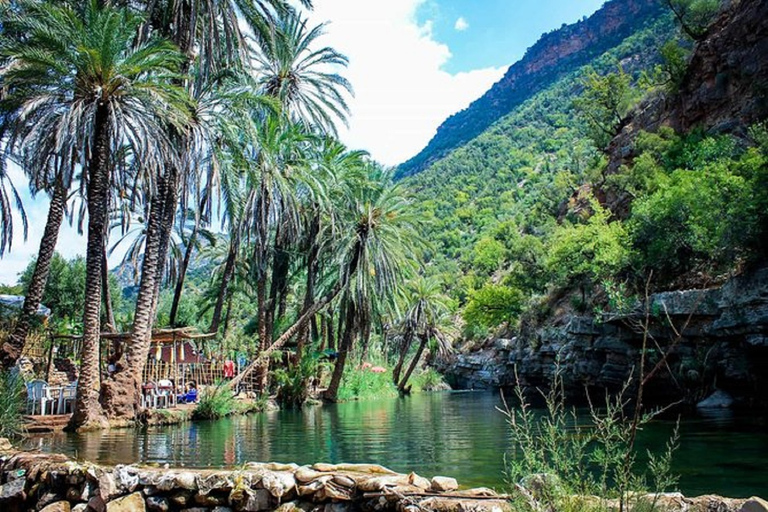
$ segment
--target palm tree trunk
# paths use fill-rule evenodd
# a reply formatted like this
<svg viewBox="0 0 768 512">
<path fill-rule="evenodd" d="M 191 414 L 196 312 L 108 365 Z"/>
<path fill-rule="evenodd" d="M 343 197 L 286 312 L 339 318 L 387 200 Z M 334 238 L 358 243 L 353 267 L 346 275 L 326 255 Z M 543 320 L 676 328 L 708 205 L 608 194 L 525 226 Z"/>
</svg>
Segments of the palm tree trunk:
<svg viewBox="0 0 768 512">
<path fill-rule="evenodd" d="M 102 284 L 104 308 L 104 313 L 106 318 L 107 324 L 105 327 L 105 331 L 112 332 L 117 332 L 110 287 L 109 289 L 109 275 L 108 260 L 105 245 L 102 251 Z M 107 233 L 104 238 L 108 238 Z"/>
<path fill-rule="evenodd" d="M 404 376 L 398 385 L 398 389 L 401 394 L 408 394 L 410 391 L 410 387 L 407 387 L 407 383 L 421 358 L 428 341 L 428 336 L 425 334 L 420 334 L 420 345 Z"/>
<path fill-rule="evenodd" d="M 106 104 L 100 104 L 97 109 L 94 121 L 94 143 L 93 154 L 88 166 L 88 235 L 86 255 L 86 275 L 81 360 L 76 401 L 73 415 L 69 427 L 78 430 L 104 427 L 104 419 L 99 398 L 100 370 L 99 371 L 102 288 L 102 278 L 101 271 L 105 238 L 105 226 L 109 204 L 110 181 L 109 156 L 110 131 L 109 108 Z"/>
<path fill-rule="evenodd" d="M 67 190 L 57 179 L 49 207 L 48 215 L 35 266 L 26 294 L 21 313 L 12 334 L 0 349 L 0 362 L 4 368 L 10 368 L 22 354 L 31 322 L 43 298 L 52 259 L 54 254 L 58 236 L 66 205 Z"/>
<path fill-rule="evenodd" d="M 180 267 L 179 274 L 175 288 L 169 318 L 170 327 L 175 327 L 177 314 L 184 283 L 187 272 L 200 225 L 200 217 L 198 214 L 197 216 L 193 230 L 188 239 L 183 260 Z"/>
<path fill-rule="evenodd" d="M 399 383 L 400 375 L 413 339 L 413 331 L 409 326 L 404 333 L 400 352 L 397 364 L 396 365 L 393 370 L 393 383 L 398 386 Z"/>
<path fill-rule="evenodd" d="M 227 258 L 223 272 L 216 303 L 214 307 L 213 314 L 209 330 L 210 333 L 217 333 L 219 329 L 226 300 L 229 294 L 229 285 L 234 275 L 240 243 L 239 228 L 237 228 L 230 242 Z"/>
<path fill-rule="evenodd" d="M 368 356 L 371 333 L 371 320 L 370 316 L 367 312 L 362 320 L 361 331 L 361 350 L 360 361 L 364 363 Z"/>
<path fill-rule="evenodd" d="M 348 297 L 345 318 L 345 326 L 331 380 L 328 388 L 324 396 L 327 400 L 335 402 L 338 398 L 338 394 L 347 358 L 353 344 L 355 325 L 356 327 L 356 312 L 353 300 Z"/>
<path fill-rule="evenodd" d="M 308 311 L 314 301 L 314 286 L 318 269 L 317 260 L 319 249 L 318 245 L 315 240 L 319 231 L 319 219 L 316 215 L 311 224 L 308 239 L 310 244 L 309 253 L 307 257 L 307 274 L 305 295 L 302 309 L 302 313 Z M 297 365 L 301 360 L 304 349 L 308 341 L 309 334 L 309 330 L 307 326 L 303 326 L 297 336 Z"/>
<path fill-rule="evenodd" d="M 358 269 L 362 248 L 364 245 L 364 241 L 358 241 L 354 251 L 354 255 L 342 279 L 332 290 L 319 300 L 314 303 L 312 307 L 301 315 L 291 327 L 290 327 L 266 349 L 244 370 L 234 379 L 229 382 L 228 387 L 231 389 L 236 387 L 242 379 L 248 375 L 255 369 L 260 367 L 266 361 L 273 352 L 283 347 L 293 336 L 297 335 L 298 331 L 311 320 L 312 317 L 336 298 L 342 290 L 346 288 L 349 282 Z"/>
<path fill-rule="evenodd" d="M 125 360 L 117 361 L 115 373 L 104 382 L 102 397 L 105 410 L 110 418 L 134 419 L 139 409 L 144 365 L 148 356 L 153 320 L 154 295 L 156 288 L 155 283 L 159 258 L 160 230 L 163 207 L 161 198 L 165 197 L 167 182 L 164 176 L 158 180 L 157 194 L 152 199 L 148 218 L 144 257 L 130 340 L 127 347 Z"/>
</svg>

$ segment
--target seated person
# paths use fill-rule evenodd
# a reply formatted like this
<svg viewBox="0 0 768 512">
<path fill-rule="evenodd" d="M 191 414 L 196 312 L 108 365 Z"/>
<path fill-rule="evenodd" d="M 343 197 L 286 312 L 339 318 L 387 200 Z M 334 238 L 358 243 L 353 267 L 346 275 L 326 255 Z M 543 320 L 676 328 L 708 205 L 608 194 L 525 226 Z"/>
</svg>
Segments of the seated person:
<svg viewBox="0 0 768 512">
<path fill-rule="evenodd" d="M 178 395 L 178 403 L 192 403 L 197 402 L 198 397 L 198 393 L 194 382 L 188 382 L 185 386 L 185 393 Z"/>
</svg>

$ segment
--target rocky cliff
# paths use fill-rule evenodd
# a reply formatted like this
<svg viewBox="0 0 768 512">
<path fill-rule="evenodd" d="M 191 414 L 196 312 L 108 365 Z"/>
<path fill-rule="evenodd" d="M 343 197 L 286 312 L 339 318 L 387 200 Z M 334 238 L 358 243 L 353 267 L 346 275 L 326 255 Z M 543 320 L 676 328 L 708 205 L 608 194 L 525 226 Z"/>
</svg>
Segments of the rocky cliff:
<svg viewBox="0 0 768 512">
<path fill-rule="evenodd" d="M 515 371 L 524 386 L 545 387 L 550 383 L 559 359 L 564 381 L 576 395 L 584 389 L 617 390 L 632 376 L 636 376 L 646 317 L 649 321 L 649 357 L 646 372 L 652 370 L 661 360 L 661 354 L 669 350 L 669 357 L 659 365 L 658 372 L 649 383 L 646 396 L 655 403 L 669 403 L 679 400 L 696 403 L 716 390 L 722 390 L 734 397 L 740 406 L 768 406 L 768 302 L 768 266 L 735 278 L 718 288 L 668 292 L 652 295 L 647 310 L 641 303 L 630 313 L 619 316 L 582 316 L 568 312 L 529 335 L 489 340 L 478 350 L 461 354 L 442 362 L 442 370 L 454 386 L 462 388 L 512 387 L 516 382 Z"/>
<path fill-rule="evenodd" d="M 649 368 L 653 368 L 665 350 L 671 350 L 669 359 L 664 361 L 648 390 L 650 398 L 660 403 L 669 403 L 680 398 L 694 404 L 715 390 L 722 390 L 734 396 L 739 404 L 768 406 L 768 286 L 768 267 L 732 279 L 719 288 L 661 293 L 651 296 L 651 346 Z M 695 128 L 712 132 L 745 134 L 749 126 L 768 117 L 768 0 L 741 0 L 731 2 L 710 28 L 705 39 L 697 44 L 679 93 L 670 97 L 660 95 L 650 99 L 637 109 L 611 143 L 607 173 L 621 172 L 622 165 L 632 165 L 635 138 L 640 131 L 654 131 L 665 125 L 683 133 Z M 539 323 L 536 328 L 514 337 L 490 340 L 477 350 L 459 355 L 443 365 L 443 370 L 456 386 L 470 388 L 504 387 L 515 385 L 515 368 L 523 384 L 545 387 L 551 380 L 557 358 L 561 361 L 565 380 L 576 393 L 586 388 L 615 390 L 636 373 L 643 336 L 644 308 L 622 317 L 580 316 L 556 305 L 548 318 Z M 629 211 L 631 198 L 614 196 L 598 187 L 594 192 L 616 215 L 623 216 Z"/>
<path fill-rule="evenodd" d="M 615 46 L 651 19 L 655 19 L 664 12 L 658 0 L 611 0 L 589 18 L 544 35 L 525 55 L 520 61 L 510 67 L 502 79 L 485 94 L 466 109 L 450 117 L 439 127 L 435 136 L 421 152 L 398 168 L 397 177 L 404 177 L 417 173 L 433 162 L 472 139 L 512 110 L 565 75 L 586 64 L 594 58 Z"/>
</svg>

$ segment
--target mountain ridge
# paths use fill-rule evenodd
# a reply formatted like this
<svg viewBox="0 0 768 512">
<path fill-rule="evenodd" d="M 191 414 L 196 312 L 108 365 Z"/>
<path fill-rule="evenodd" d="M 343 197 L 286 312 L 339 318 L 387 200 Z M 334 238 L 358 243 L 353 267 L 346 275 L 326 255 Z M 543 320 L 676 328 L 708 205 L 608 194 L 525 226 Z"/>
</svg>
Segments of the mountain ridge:
<svg viewBox="0 0 768 512">
<path fill-rule="evenodd" d="M 398 166 L 395 176 L 399 179 L 416 174 L 444 156 L 473 139 L 518 106 L 565 75 L 582 66 L 592 59 L 632 34 L 636 26 L 648 19 L 660 16 L 664 12 L 659 0 L 610 0 L 591 16 L 584 20 L 567 25 L 543 35 L 525 54 L 523 58 L 509 68 L 502 79 L 468 107 L 447 118 L 438 128 L 436 134 L 418 154 Z"/>
</svg>

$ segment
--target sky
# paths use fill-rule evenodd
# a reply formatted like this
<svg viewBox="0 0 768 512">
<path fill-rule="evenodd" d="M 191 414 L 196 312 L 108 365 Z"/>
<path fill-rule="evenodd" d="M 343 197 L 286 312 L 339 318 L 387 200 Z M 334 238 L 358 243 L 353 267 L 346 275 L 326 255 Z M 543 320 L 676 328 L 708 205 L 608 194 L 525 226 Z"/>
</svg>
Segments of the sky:
<svg viewBox="0 0 768 512">
<path fill-rule="evenodd" d="M 377 160 L 386 165 L 397 165 L 419 152 L 429 141 L 442 121 L 452 114 L 465 108 L 501 78 L 508 67 L 522 57 L 526 49 L 535 43 L 542 34 L 590 15 L 602 5 L 603 0 L 315 0 L 315 8 L 309 15 L 311 24 L 328 23 L 321 43 L 333 47 L 348 56 L 350 63 L 344 74 L 353 84 L 355 95 L 349 102 L 351 109 L 349 125 L 340 129 L 340 137 L 350 148 L 367 150 Z M 11 165 L 10 175 L 22 196 L 30 223 L 28 240 L 24 241 L 20 227 L 15 228 L 13 249 L 0 260 L 0 283 L 15 284 L 20 273 L 37 251 L 47 215 L 47 200 L 41 195 L 33 200 L 29 194 L 20 171 Z M 57 248 L 66 258 L 85 253 L 85 239 L 69 226 L 63 226 Z M 110 265 L 118 265 L 120 256 L 110 257 Z"/>
</svg>

